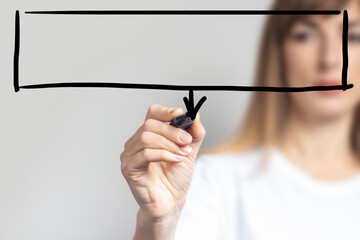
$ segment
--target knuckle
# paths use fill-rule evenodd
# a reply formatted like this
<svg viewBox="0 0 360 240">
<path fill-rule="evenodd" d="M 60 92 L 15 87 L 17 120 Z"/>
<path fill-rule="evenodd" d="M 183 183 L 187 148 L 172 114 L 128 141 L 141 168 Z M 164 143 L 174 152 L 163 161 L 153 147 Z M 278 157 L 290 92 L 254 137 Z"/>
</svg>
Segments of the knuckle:
<svg viewBox="0 0 360 240">
<path fill-rule="evenodd" d="M 129 138 L 124 144 L 124 150 L 128 149 L 130 144 Z"/>
<path fill-rule="evenodd" d="M 127 163 L 126 165 L 124 161 L 122 162 L 121 163 L 121 171 L 124 176 L 126 176 L 127 172 Z"/>
<path fill-rule="evenodd" d="M 139 138 L 139 140 L 140 144 L 145 145 L 147 145 L 150 140 L 150 137 L 151 133 L 147 131 L 143 131 L 145 132 L 142 132 Z"/>
<path fill-rule="evenodd" d="M 127 156 L 125 151 L 123 151 L 120 155 L 120 160 L 121 162 L 125 162 L 126 156 Z"/>
<path fill-rule="evenodd" d="M 201 132 L 201 133 L 203 137 L 206 135 L 206 130 L 203 126 Z"/>
<path fill-rule="evenodd" d="M 202 124 L 200 122 L 199 126 L 200 124 L 199 131 L 201 136 L 204 137 L 206 134 L 206 130 Z"/>
<path fill-rule="evenodd" d="M 158 109 L 160 105 L 158 104 L 151 104 L 149 107 L 148 112 L 153 112 L 157 109 Z"/>
<path fill-rule="evenodd" d="M 155 120 L 153 119 L 147 119 L 144 123 L 143 127 L 145 131 L 147 131 L 151 129 L 153 128 L 151 127 L 155 124 Z"/>
<path fill-rule="evenodd" d="M 122 152 L 120 156 L 120 162 L 121 168 L 121 172 L 124 174 L 126 170 L 127 165 L 126 164 L 125 157 L 126 159 L 125 152 Z"/>
</svg>

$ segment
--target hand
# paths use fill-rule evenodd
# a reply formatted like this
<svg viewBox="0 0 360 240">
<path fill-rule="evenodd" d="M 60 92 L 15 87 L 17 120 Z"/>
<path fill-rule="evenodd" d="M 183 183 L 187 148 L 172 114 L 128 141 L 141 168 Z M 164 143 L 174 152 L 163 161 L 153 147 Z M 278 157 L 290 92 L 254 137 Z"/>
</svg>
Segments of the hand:
<svg viewBox="0 0 360 240">
<path fill-rule="evenodd" d="M 192 177 L 195 160 L 206 132 L 200 121 L 200 115 L 198 113 L 194 122 L 187 132 L 179 128 L 170 125 L 166 123 L 171 121 L 175 117 L 185 112 L 180 108 L 171 109 L 158 104 L 154 104 L 149 107 L 144 123 L 138 129 L 131 138 L 126 141 L 123 151 L 120 156 L 122 173 L 127 181 L 134 196 L 140 207 L 141 213 L 149 219 L 160 220 L 172 215 L 176 212 L 180 210 L 185 202 L 186 196 Z"/>
</svg>

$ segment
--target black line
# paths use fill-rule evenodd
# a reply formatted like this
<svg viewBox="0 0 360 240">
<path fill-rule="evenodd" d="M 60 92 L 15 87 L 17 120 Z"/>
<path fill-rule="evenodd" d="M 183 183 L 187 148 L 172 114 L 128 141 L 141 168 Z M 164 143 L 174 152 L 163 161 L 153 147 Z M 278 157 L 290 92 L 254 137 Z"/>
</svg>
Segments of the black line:
<svg viewBox="0 0 360 240">
<path fill-rule="evenodd" d="M 66 82 L 62 83 L 54 83 L 40 84 L 28 85 L 20 86 L 21 89 L 33 89 L 56 88 L 65 88 L 69 87 L 80 88 L 78 87 L 87 88 L 121 88 L 144 89 L 169 90 L 186 90 L 188 91 L 192 90 L 205 91 L 256 91 L 279 92 L 297 92 L 318 91 L 341 90 L 346 90 L 352 88 L 353 84 L 346 85 L 345 88 L 343 85 L 321 86 L 294 87 L 289 87 L 247 86 L 233 86 L 215 85 L 211 86 L 199 85 L 176 85 L 154 84 L 140 84 L 130 83 L 92 82 Z"/>
<path fill-rule="evenodd" d="M 26 11 L 25 14 L 47 14 L 70 15 L 338 15 L 342 12 L 339 10 L 60 10 L 56 11 Z"/>
<path fill-rule="evenodd" d="M 19 12 L 17 9 L 15 16 L 15 38 L 14 51 L 13 70 L 13 83 L 15 92 L 18 92 L 19 90 L 19 60 L 20 42 L 20 17 Z"/>
<path fill-rule="evenodd" d="M 348 20 L 348 14 L 347 10 L 345 10 L 343 16 L 343 26 L 342 45 L 343 62 L 342 71 L 342 85 L 343 85 L 345 89 L 347 85 L 348 62 Z"/>
<path fill-rule="evenodd" d="M 188 91 L 192 90 L 205 91 L 252 91 L 275 92 L 299 92 L 316 91 L 345 90 L 353 88 L 353 84 L 347 84 L 348 52 L 348 39 L 347 35 L 348 29 L 348 15 L 346 9 L 344 13 L 343 30 L 343 60 L 342 85 L 322 86 L 292 87 L 246 86 L 225 86 L 217 85 L 211 86 L 197 85 L 176 85 L 154 84 L 113 83 L 107 82 L 75 82 L 53 83 L 26 85 L 18 87 L 24 89 L 64 88 L 72 87 L 77 88 L 82 87 L 89 88 L 121 88 L 144 89 L 171 90 L 184 90 Z M 325 11 L 311 10 L 307 11 L 285 10 L 207 10 L 70 10 L 68 11 L 27 11 L 26 14 L 43 14 L 88 15 L 277 15 L 281 14 L 302 15 L 337 15 L 342 12 L 338 10 L 332 11 Z"/>
</svg>

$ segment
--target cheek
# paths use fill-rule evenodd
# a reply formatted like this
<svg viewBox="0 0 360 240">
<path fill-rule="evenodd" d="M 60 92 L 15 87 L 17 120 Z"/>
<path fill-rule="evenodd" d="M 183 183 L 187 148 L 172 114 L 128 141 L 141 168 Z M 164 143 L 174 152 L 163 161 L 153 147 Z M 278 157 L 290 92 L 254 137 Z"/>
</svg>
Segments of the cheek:
<svg viewBox="0 0 360 240">
<path fill-rule="evenodd" d="M 352 92 L 351 96 L 353 96 L 354 100 L 360 103 L 360 44 L 355 45 L 350 45 L 349 48 L 349 57 L 348 78 L 348 83 L 350 83 L 354 84 L 354 85 L 353 89 L 348 90 Z"/>
<path fill-rule="evenodd" d="M 348 78 L 348 82 L 351 83 L 359 83 L 360 81 L 360 77 L 359 79 L 360 73 L 360 46 L 352 47 L 351 45 L 349 48 L 349 61 Z"/>
<path fill-rule="evenodd" d="M 284 55 L 285 71 L 286 81 L 288 86 L 307 86 L 312 85 L 313 80 L 315 76 L 313 76 L 316 65 L 315 53 L 314 49 L 308 46 L 301 46 L 294 44 L 288 43 L 284 50 Z"/>
</svg>

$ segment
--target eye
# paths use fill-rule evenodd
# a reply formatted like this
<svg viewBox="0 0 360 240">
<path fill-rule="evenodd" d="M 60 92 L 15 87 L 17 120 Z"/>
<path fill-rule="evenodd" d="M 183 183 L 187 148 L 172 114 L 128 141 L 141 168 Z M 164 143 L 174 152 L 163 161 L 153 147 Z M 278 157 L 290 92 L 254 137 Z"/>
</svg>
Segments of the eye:
<svg viewBox="0 0 360 240">
<path fill-rule="evenodd" d="M 354 34 L 356 33 L 352 34 L 349 34 L 348 39 L 350 42 L 360 42 L 360 34 Z"/>
<path fill-rule="evenodd" d="M 312 35 L 308 32 L 303 31 L 301 32 L 297 32 L 293 34 L 292 35 L 292 39 L 293 39 L 298 42 L 305 42 L 309 40 L 311 36 Z"/>
</svg>

